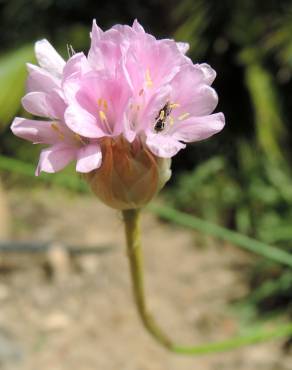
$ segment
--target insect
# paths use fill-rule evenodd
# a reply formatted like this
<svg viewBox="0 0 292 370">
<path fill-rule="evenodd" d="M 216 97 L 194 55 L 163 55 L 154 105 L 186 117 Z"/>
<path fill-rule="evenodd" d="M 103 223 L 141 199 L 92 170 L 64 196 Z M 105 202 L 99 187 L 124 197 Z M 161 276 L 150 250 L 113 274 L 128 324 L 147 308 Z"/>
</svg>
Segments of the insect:
<svg viewBox="0 0 292 370">
<path fill-rule="evenodd" d="M 157 133 L 162 131 L 165 129 L 167 117 L 168 117 L 172 110 L 169 103 L 167 102 L 164 107 L 160 110 L 158 116 L 157 114 L 156 121 L 154 127 L 155 132 L 157 132 Z"/>
</svg>

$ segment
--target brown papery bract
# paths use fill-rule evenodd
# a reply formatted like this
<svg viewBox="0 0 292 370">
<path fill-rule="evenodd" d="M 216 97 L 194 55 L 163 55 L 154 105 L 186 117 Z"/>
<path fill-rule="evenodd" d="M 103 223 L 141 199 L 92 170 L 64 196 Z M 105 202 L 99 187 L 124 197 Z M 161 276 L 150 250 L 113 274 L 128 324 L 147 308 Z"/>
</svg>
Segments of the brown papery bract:
<svg viewBox="0 0 292 370">
<path fill-rule="evenodd" d="M 141 208 L 147 204 L 164 185 L 171 176 L 170 163 L 170 159 L 156 158 L 142 143 L 137 141 L 131 144 L 122 138 L 115 139 L 105 138 L 101 144 L 103 159 L 102 164 L 100 168 L 84 175 L 85 178 L 90 185 L 93 191 L 104 203 L 113 208 L 121 210 Z"/>
</svg>

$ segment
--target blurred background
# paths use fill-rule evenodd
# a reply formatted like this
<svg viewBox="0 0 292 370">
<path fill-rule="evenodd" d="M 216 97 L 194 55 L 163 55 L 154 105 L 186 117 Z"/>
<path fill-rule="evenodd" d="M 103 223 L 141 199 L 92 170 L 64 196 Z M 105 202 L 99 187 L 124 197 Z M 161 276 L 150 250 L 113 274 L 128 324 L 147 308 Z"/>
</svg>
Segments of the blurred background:
<svg viewBox="0 0 292 370">
<path fill-rule="evenodd" d="M 207 62 L 218 72 L 214 85 L 219 97 L 218 111 L 224 112 L 227 121 L 224 131 L 208 141 L 191 145 L 173 159 L 173 176 L 159 200 L 177 209 L 275 246 L 289 253 L 292 249 L 292 6 L 291 0 L 181 0 L 125 0 L 101 2 L 90 0 L 0 0 L 0 201 L 0 238 L 5 241 L 0 246 L 0 312 L 0 368 L 6 369 L 97 369 L 115 369 L 119 366 L 125 369 L 188 369 L 196 363 L 190 359 L 171 359 L 156 347 L 140 328 L 133 310 L 130 292 L 124 293 L 129 284 L 122 248 L 115 249 L 123 240 L 121 220 L 116 213 L 94 203 L 69 166 L 62 177 L 42 176 L 36 180 L 31 176 L 31 166 L 37 163 L 39 148 L 12 136 L 9 127 L 15 115 L 26 116 L 19 102 L 25 91 L 26 62 L 34 62 L 33 45 L 36 40 L 46 37 L 66 59 L 68 43 L 76 51 L 89 49 L 89 33 L 93 17 L 101 28 L 106 29 L 117 23 L 131 24 L 136 17 L 147 31 L 159 38 L 173 38 L 191 43 L 189 55 L 194 62 Z M 151 304 L 164 324 L 183 339 L 213 339 L 212 334 L 229 336 L 252 325 L 257 326 L 264 320 L 292 319 L 292 268 L 240 250 L 236 246 L 162 222 L 150 213 L 146 216 L 144 230 L 151 232 L 152 246 L 145 245 L 149 282 Z M 206 369 L 292 370 L 289 338 L 276 345 L 268 344 L 197 362 Z M 110 351 L 113 342 L 116 349 L 113 356 L 103 360 L 104 352 Z M 71 248 L 47 248 L 52 244 L 61 243 Z M 84 317 L 84 302 L 88 302 L 85 309 L 95 308 Z M 134 348 L 135 356 L 127 361 Z M 178 257 L 186 263 L 177 264 Z M 118 307 L 112 303 L 121 300 Z"/>
</svg>

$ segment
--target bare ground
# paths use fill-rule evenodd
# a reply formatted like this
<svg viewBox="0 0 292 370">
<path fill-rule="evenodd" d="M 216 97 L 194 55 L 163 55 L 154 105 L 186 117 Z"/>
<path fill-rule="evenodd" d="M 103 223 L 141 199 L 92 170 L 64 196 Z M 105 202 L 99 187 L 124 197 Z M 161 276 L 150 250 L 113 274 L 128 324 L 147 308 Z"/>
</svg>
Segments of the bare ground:
<svg viewBox="0 0 292 370">
<path fill-rule="evenodd" d="M 2 257 L 0 275 L 0 369 L 19 370 L 208 370 L 292 370 L 292 356 L 283 353 L 281 340 L 245 348 L 227 353 L 198 357 L 185 357 L 169 353 L 154 342 L 144 330 L 137 317 L 132 299 L 121 217 L 118 213 L 100 204 L 95 198 L 88 196 L 78 196 L 55 190 L 32 189 L 26 191 L 16 190 L 8 192 L 13 219 L 13 239 L 23 240 L 48 241 L 90 247 L 103 246 L 107 248 L 105 252 L 75 257 L 72 262 L 56 247 L 47 257 L 22 254 Z M 229 337 L 235 334 L 238 328 L 237 321 L 229 308 L 228 303 L 246 292 L 242 271 L 251 258 L 236 248 L 210 240 L 203 240 L 191 231 L 160 222 L 152 214 L 146 213 L 143 219 L 143 237 L 145 256 L 146 282 L 149 305 L 162 327 L 180 343 L 200 343 Z M 52 277 L 49 273 L 47 261 L 55 271 Z"/>
</svg>

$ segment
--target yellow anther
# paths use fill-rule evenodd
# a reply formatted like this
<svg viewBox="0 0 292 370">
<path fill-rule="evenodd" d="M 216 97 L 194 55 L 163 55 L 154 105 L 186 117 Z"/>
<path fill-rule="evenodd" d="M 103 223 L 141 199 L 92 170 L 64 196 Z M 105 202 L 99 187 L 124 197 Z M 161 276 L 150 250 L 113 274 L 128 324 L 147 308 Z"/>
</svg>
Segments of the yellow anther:
<svg viewBox="0 0 292 370">
<path fill-rule="evenodd" d="M 58 135 L 60 140 L 64 140 L 65 136 L 64 138 L 64 135 L 58 125 L 58 124 L 53 122 L 52 124 L 51 122 L 51 128 L 55 131 L 56 131 Z"/>
<path fill-rule="evenodd" d="M 142 88 L 139 92 L 139 96 L 140 96 L 144 94 L 144 89 Z"/>
<path fill-rule="evenodd" d="M 150 88 L 151 87 L 153 86 L 153 81 L 152 81 L 149 68 L 148 69 L 147 67 L 145 76 L 146 82 L 146 86 Z"/>
<path fill-rule="evenodd" d="M 108 109 L 108 104 L 106 100 L 107 99 L 103 99 L 103 106 L 105 111 L 109 110 Z"/>
<path fill-rule="evenodd" d="M 107 118 L 105 113 L 101 110 L 99 110 L 99 116 L 101 121 L 107 122 Z"/>
<path fill-rule="evenodd" d="M 57 124 L 55 123 L 51 123 L 51 127 L 54 131 L 59 132 L 60 132 L 60 130 Z"/>
<path fill-rule="evenodd" d="M 138 111 L 142 108 L 141 107 L 139 104 L 130 104 L 129 108 L 132 110 L 134 110 L 134 109 Z"/>
<path fill-rule="evenodd" d="M 75 133 L 74 135 L 73 135 L 75 140 L 79 143 L 84 144 L 86 144 L 83 140 L 79 135 Z"/>
<path fill-rule="evenodd" d="M 169 123 L 169 124 L 171 127 L 174 123 L 174 118 L 171 116 L 168 117 Z"/>
<path fill-rule="evenodd" d="M 111 132 L 111 128 L 108 121 L 106 114 L 103 112 L 105 111 L 99 110 L 99 116 L 102 123 L 104 123 L 104 124 L 107 129 L 107 130 Z"/>
<path fill-rule="evenodd" d="M 170 105 L 169 103 L 169 108 L 174 109 L 179 107 L 181 105 L 177 103 L 171 103 Z"/>
<path fill-rule="evenodd" d="M 191 114 L 189 113 L 185 113 L 181 115 L 178 117 L 178 120 L 182 121 L 183 120 L 189 116 Z"/>
<path fill-rule="evenodd" d="M 108 103 L 106 99 L 100 98 L 99 98 L 97 102 L 98 103 L 98 107 L 100 108 L 103 107 L 106 112 L 108 109 Z"/>
<path fill-rule="evenodd" d="M 165 115 L 165 111 L 163 110 L 160 111 L 159 119 L 162 120 L 164 119 Z"/>
</svg>

